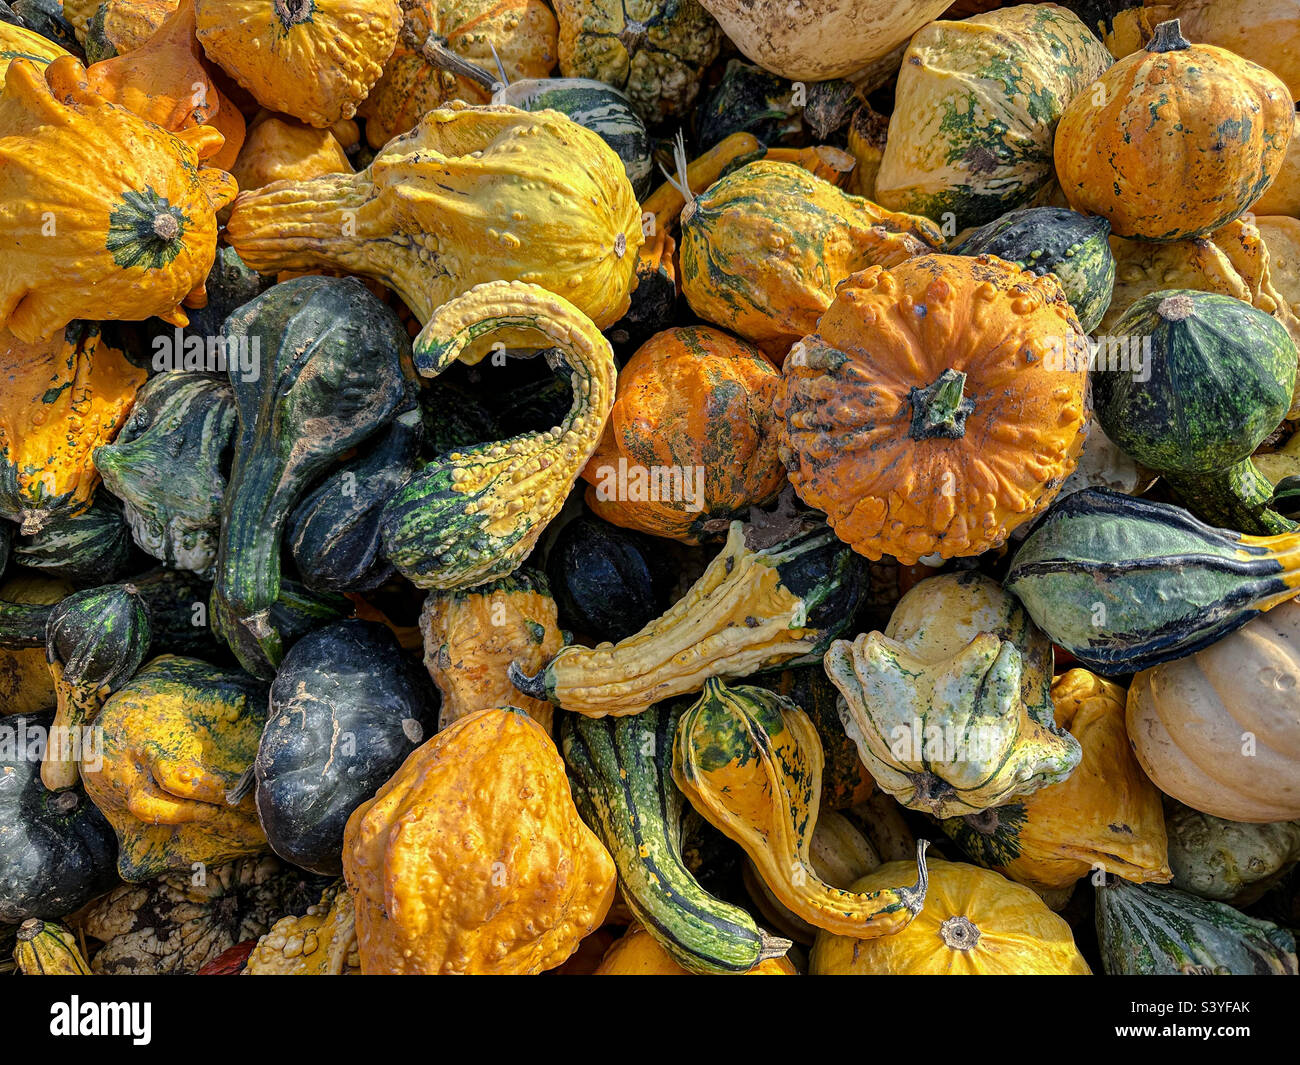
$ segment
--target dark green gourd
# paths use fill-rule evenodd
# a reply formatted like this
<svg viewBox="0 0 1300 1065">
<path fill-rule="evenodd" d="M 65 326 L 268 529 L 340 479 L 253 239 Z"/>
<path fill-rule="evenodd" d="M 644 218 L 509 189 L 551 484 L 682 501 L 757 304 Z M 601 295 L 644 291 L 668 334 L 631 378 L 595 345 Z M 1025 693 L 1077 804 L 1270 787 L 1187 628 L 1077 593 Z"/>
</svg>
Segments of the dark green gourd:
<svg viewBox="0 0 1300 1065">
<path fill-rule="evenodd" d="M 100 585 L 117 579 L 130 571 L 133 555 L 130 531 L 120 502 L 101 487 L 96 493 L 90 507 L 80 513 L 56 512 L 37 533 L 15 539 L 12 559 L 15 563 L 40 571 L 50 577 L 66 579 L 77 585 Z"/>
</svg>

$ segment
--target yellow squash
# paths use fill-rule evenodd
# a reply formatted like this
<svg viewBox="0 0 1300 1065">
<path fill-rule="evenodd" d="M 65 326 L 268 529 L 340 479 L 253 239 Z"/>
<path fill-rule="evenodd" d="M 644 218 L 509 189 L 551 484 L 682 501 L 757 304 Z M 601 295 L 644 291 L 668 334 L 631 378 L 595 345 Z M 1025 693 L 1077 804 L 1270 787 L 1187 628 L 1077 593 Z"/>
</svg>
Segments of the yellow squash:
<svg viewBox="0 0 1300 1065">
<path fill-rule="evenodd" d="M 5 74 L 12 60 L 20 58 L 26 59 L 43 68 L 55 59 L 68 54 L 63 48 L 32 31 L 6 22 L 0 22 L 0 94 L 2 94 Z"/>
<path fill-rule="evenodd" d="M 22 975 L 66 975 L 83 976 L 92 974 L 71 932 L 59 925 L 32 918 L 23 923 L 17 931 L 14 959 Z"/>
<path fill-rule="evenodd" d="M 256 190 L 279 180 L 304 181 L 327 174 L 349 174 L 353 172 L 343 147 L 330 130 L 311 127 L 286 118 L 269 115 L 250 129 L 230 172 L 242 190 Z"/>
</svg>

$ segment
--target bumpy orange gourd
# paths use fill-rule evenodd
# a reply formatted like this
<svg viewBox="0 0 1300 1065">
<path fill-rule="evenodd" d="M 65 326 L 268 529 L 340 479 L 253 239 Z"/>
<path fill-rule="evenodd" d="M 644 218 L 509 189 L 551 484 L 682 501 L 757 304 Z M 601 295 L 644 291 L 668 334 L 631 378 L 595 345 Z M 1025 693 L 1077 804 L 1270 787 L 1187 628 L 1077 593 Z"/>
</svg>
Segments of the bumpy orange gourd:
<svg viewBox="0 0 1300 1065">
<path fill-rule="evenodd" d="M 739 510 L 771 499 L 785 482 L 785 472 L 776 451 L 776 424 L 771 404 L 780 375 L 760 350 L 711 327 L 697 326 L 663 330 L 642 345 L 619 373 L 614 405 L 599 446 L 583 471 L 588 505 L 601 517 L 617 525 L 696 544 L 710 532 L 724 533 Z"/>
<path fill-rule="evenodd" d="M 607 951 L 593 975 L 637 976 L 642 975 L 696 975 L 679 965 L 641 924 L 632 925 Z M 763 960 L 743 975 L 798 975 L 792 963 L 785 957 Z"/>
<path fill-rule="evenodd" d="M 603 920 L 614 898 L 617 874 L 610 855 L 577 815 L 561 757 L 541 726 L 517 708 L 487 708 L 458 721 L 413 752 L 374 799 L 358 807 L 347 823 L 343 854 L 345 878 L 355 898 L 362 974 L 534 974 L 560 965 Z"/>
<path fill-rule="evenodd" d="M 237 181 L 241 190 L 259 189 L 280 180 L 302 181 L 332 173 L 351 174 L 352 169 L 342 145 L 329 130 L 307 126 L 290 119 L 269 116 L 253 125 L 230 171 Z"/>
<path fill-rule="evenodd" d="M 1058 124 L 1053 152 L 1058 179 L 1072 209 L 1106 217 L 1115 235 L 1154 241 L 1176 241 L 1207 234 L 1233 220 L 1259 198 L 1281 170 L 1295 121 L 1291 93 L 1276 75 L 1219 47 L 1187 43 L 1176 19 L 1159 25 L 1147 48 L 1119 61 L 1072 101 Z"/>
<path fill-rule="evenodd" d="M 28 344 L 50 336 L 76 318 L 142 320 L 154 315 L 176 324 L 188 323 L 180 301 L 200 297 L 216 251 L 216 212 L 235 196 L 235 181 L 219 169 L 199 168 L 199 161 L 220 150 L 224 138 L 206 125 L 171 133 L 100 97 L 87 86 L 84 68 L 70 55 L 51 62 L 43 78 L 37 65 L 21 58 L 10 64 L 0 105 L 0 325 Z"/>
<path fill-rule="evenodd" d="M 933 553 L 945 558 L 978 554 L 1004 543 L 1010 531 L 1045 508 L 1074 467 L 1084 438 L 1086 361 L 1070 357 L 1085 341 L 1075 314 L 1052 276 L 1038 277 L 998 258 L 926 255 L 892 268 L 872 267 L 843 281 L 817 332 L 796 345 L 786 362 L 776 401 L 783 455 L 796 491 L 806 503 L 826 512 L 836 535 L 873 561 L 889 553 L 908 566 Z"/>
</svg>

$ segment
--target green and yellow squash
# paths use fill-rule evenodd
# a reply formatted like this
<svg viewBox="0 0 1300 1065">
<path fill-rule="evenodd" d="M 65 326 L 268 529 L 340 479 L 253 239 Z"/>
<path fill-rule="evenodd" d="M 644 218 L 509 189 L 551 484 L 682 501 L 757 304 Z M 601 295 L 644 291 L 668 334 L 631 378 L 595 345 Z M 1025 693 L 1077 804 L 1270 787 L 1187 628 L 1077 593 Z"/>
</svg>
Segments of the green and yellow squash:
<svg viewBox="0 0 1300 1065">
<path fill-rule="evenodd" d="M 55 924 L 33 918 L 24 922 L 18 931 L 14 955 L 14 960 L 23 975 L 69 975 L 78 976 L 91 975 L 91 969 L 82 955 L 75 938 L 67 929 Z"/>
<path fill-rule="evenodd" d="M 1245 907 L 1256 901 L 1281 879 L 1300 859 L 1300 820 L 1254 824 L 1218 818 L 1167 799 L 1165 819 L 1169 834 L 1169 863 L 1173 873 L 1172 885 L 1195 896 Z"/>
</svg>

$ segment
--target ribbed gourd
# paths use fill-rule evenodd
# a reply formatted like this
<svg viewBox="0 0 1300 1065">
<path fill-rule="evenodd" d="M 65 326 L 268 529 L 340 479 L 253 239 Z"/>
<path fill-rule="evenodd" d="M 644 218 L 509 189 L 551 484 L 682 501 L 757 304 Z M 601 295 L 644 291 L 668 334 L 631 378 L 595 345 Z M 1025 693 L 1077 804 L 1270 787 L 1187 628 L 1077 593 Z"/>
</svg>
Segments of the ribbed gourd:
<svg viewBox="0 0 1300 1065">
<path fill-rule="evenodd" d="M 82 954 L 73 935 L 65 927 L 33 918 L 22 924 L 17 933 L 14 959 L 22 975 L 67 975 L 80 976 L 91 975 L 91 969 Z"/>
</svg>

